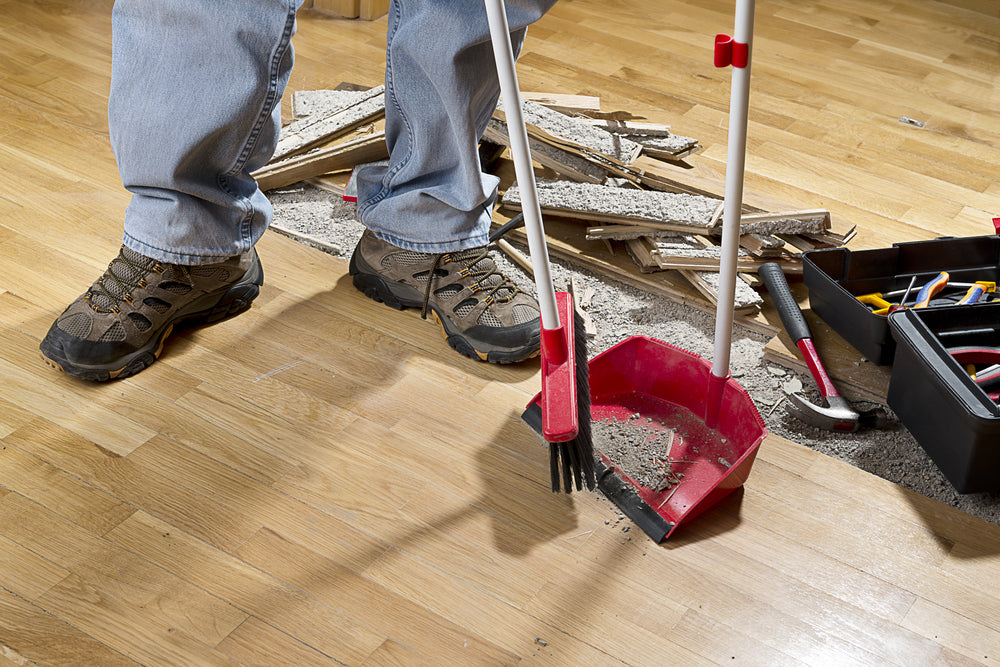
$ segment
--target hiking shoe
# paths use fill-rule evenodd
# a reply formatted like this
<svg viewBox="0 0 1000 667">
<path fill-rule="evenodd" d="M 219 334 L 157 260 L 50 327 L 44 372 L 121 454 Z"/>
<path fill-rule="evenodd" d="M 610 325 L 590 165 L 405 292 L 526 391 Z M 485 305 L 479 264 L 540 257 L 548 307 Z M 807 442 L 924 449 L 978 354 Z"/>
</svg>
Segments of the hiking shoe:
<svg viewBox="0 0 1000 667">
<path fill-rule="evenodd" d="M 406 307 L 421 307 L 424 319 L 430 311 L 440 325 L 448 344 L 461 354 L 474 359 L 496 363 L 513 363 L 538 355 L 540 351 L 540 331 L 539 306 L 533 298 L 519 289 L 498 270 L 486 247 L 444 254 L 425 254 L 402 249 L 379 239 L 366 229 L 351 258 L 349 268 L 354 286 L 370 298 L 400 310 Z"/>
<path fill-rule="evenodd" d="M 103 275 L 56 319 L 39 347 L 48 363 L 72 376 L 98 381 L 131 376 L 152 364 L 161 353 L 164 341 L 175 327 L 182 323 L 214 323 L 243 312 L 258 295 L 263 281 L 263 270 L 255 250 L 216 264 L 190 266 L 160 263 L 123 246 L 118 256 L 111 262 Z"/>
</svg>

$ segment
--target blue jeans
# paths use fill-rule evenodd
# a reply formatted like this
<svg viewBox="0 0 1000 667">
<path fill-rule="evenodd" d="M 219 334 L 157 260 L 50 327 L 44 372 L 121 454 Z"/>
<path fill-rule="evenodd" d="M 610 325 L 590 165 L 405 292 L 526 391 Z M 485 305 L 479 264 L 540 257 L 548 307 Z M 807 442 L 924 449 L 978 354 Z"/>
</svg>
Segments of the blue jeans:
<svg viewBox="0 0 1000 667">
<path fill-rule="evenodd" d="M 164 263 L 209 264 L 246 251 L 264 234 L 274 211 L 249 174 L 267 163 L 273 153 L 280 128 L 280 101 L 293 64 L 292 37 L 299 0 L 117 0 L 113 12 L 113 50 L 109 116 L 111 142 L 124 186 L 133 194 L 125 216 L 124 244 Z M 475 0 L 394 0 L 389 11 L 386 68 L 386 133 L 390 159 L 387 167 L 362 169 L 359 178 L 358 214 L 381 239 L 420 252 L 446 252 L 485 245 L 498 179 L 482 173 L 476 147 L 499 95 L 484 6 Z M 556 0 L 507 0 L 508 16 L 515 48 L 521 44 L 527 26 L 542 16 Z"/>
</svg>

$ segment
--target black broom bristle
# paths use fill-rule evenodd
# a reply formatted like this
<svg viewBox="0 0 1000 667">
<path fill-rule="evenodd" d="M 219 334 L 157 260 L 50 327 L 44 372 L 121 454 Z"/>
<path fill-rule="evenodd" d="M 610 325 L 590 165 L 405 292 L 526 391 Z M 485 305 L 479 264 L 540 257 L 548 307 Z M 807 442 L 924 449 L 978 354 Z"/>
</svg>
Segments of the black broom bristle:
<svg viewBox="0 0 1000 667">
<path fill-rule="evenodd" d="M 587 342 L 583 318 L 574 307 L 574 341 L 575 365 L 574 369 L 577 394 L 578 432 L 576 437 L 568 441 L 560 443 L 549 443 L 550 451 L 550 467 L 552 490 L 556 492 L 560 491 L 560 458 L 562 469 L 562 485 L 566 493 L 572 492 L 574 481 L 577 490 L 582 490 L 584 483 L 589 490 L 595 489 L 596 481 L 591 425 L 591 404 Z"/>
</svg>

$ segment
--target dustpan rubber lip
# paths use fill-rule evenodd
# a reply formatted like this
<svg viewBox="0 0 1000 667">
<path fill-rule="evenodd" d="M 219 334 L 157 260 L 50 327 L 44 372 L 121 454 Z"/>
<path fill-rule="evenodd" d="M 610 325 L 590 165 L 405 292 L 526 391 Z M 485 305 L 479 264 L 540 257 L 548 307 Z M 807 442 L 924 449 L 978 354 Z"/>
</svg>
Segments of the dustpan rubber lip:
<svg viewBox="0 0 1000 667">
<path fill-rule="evenodd" d="M 608 467 L 598 459 L 595 463 L 595 470 L 598 480 L 598 487 L 605 496 L 610 500 L 652 540 L 657 544 L 662 542 L 676 527 L 676 523 L 668 521 L 647 504 L 629 484 L 615 474 L 614 469 Z"/>
</svg>

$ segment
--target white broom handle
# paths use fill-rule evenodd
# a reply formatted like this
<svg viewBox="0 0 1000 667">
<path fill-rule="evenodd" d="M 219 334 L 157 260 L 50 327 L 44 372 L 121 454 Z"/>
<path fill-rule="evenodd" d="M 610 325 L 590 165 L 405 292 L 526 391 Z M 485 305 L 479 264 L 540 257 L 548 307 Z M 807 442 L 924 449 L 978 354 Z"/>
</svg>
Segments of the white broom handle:
<svg viewBox="0 0 1000 667">
<path fill-rule="evenodd" d="M 732 67 L 732 74 L 727 153 L 720 276 L 712 373 L 719 378 L 726 377 L 729 371 L 732 331 L 735 305 L 735 292 L 744 178 L 749 95 L 750 69 L 755 1 L 751 0 L 737 0 L 733 42 L 747 45 L 747 61 L 745 67 Z"/>
<path fill-rule="evenodd" d="M 503 0 L 485 0 L 492 45 L 494 51 L 516 178 L 519 187 L 526 232 L 540 309 L 542 328 L 550 330 L 559 329 L 560 325 L 541 216 L 526 129 L 521 107 L 521 101 L 515 67 L 515 62 Z"/>
</svg>

